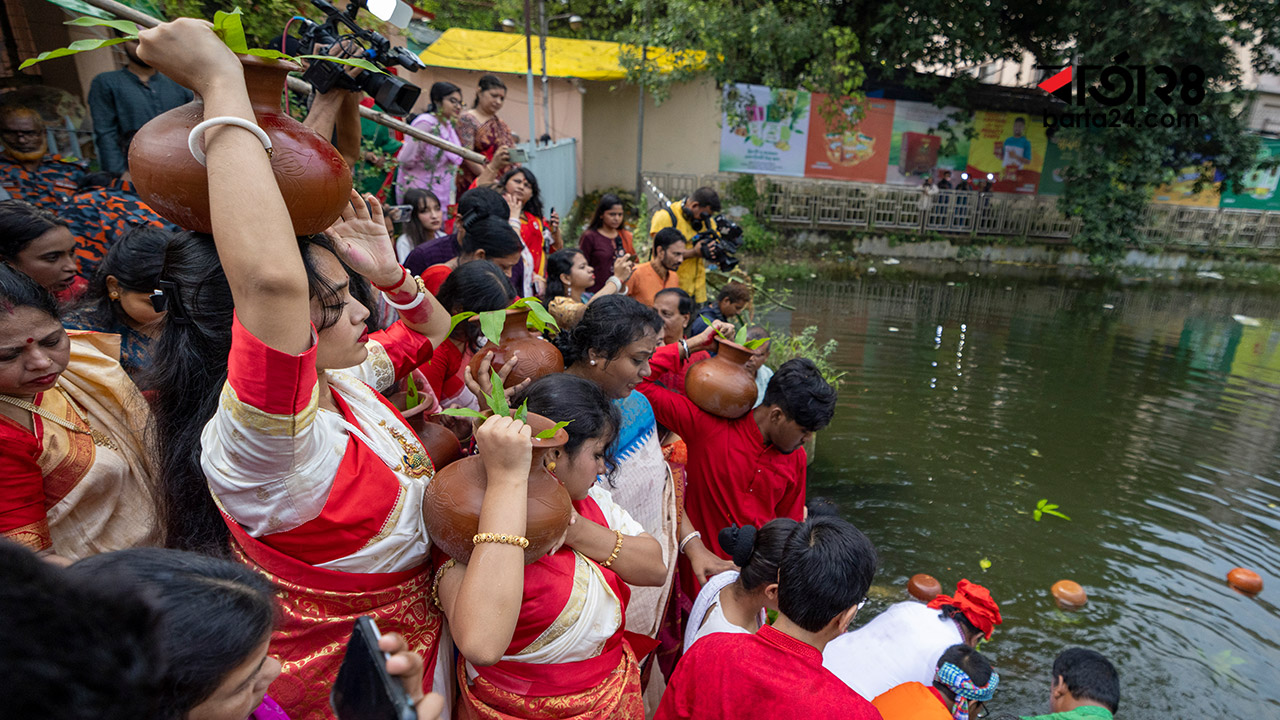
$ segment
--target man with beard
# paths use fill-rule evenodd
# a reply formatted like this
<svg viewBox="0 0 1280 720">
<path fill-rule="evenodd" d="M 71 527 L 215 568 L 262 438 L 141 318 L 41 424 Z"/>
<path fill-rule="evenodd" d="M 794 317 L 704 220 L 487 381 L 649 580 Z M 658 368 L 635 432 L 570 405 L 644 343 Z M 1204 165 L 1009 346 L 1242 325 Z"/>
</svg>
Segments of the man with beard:
<svg viewBox="0 0 1280 720">
<path fill-rule="evenodd" d="M 191 91 L 179 85 L 138 58 L 136 51 L 139 43 L 135 40 L 121 44 L 127 59 L 125 68 L 97 75 L 91 83 L 88 100 L 93 122 L 95 139 L 102 169 L 121 176 L 127 171 L 127 149 L 135 133 L 152 118 L 169 110 L 190 102 L 194 97 Z"/>
<path fill-rule="evenodd" d="M 643 304 L 652 307 L 657 293 L 664 289 L 678 287 L 679 279 L 677 272 L 681 265 L 685 252 L 685 238 L 677 229 L 666 228 L 655 235 L 653 254 L 649 262 L 636 268 L 626 283 L 626 293 Z"/>
<path fill-rule="evenodd" d="M 24 107 L 8 106 L 0 110 L 0 138 L 5 148 L 0 157 L 0 185 L 14 199 L 20 199 L 39 207 L 52 209 L 65 202 L 75 192 L 77 184 L 86 171 L 86 163 L 49 154 L 45 123 L 36 111 Z"/>
</svg>

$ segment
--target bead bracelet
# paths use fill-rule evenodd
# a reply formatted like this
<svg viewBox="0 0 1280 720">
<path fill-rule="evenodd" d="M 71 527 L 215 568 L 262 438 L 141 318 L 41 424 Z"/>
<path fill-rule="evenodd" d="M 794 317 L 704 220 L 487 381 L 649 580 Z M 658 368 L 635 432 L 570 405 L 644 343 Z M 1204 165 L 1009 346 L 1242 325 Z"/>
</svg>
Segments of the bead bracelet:
<svg viewBox="0 0 1280 720">
<path fill-rule="evenodd" d="M 623 535 L 620 530 L 614 530 L 617 537 L 616 544 L 610 557 L 605 561 L 601 563 L 601 566 L 607 568 L 617 559 L 623 544 Z"/>
<path fill-rule="evenodd" d="M 527 549 L 530 543 L 528 539 L 522 536 L 502 533 L 493 533 L 485 532 L 476 534 L 473 538 L 473 544 L 478 545 L 482 543 L 489 543 L 506 544 L 518 546 L 523 549 Z"/>
</svg>

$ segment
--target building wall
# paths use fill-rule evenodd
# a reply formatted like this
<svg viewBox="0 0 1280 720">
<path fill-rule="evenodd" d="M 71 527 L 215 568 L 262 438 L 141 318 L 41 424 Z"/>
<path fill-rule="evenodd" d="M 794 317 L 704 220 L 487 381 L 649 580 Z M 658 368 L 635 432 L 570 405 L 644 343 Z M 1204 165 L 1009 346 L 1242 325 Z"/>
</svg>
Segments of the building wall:
<svg viewBox="0 0 1280 720">
<path fill-rule="evenodd" d="M 717 172 L 719 165 L 720 115 L 719 92 L 711 79 L 706 78 L 674 87 L 668 100 L 659 105 L 646 97 L 643 170 L 653 172 L 704 174 Z M 635 187 L 639 91 L 635 86 L 603 82 L 586 82 L 582 142 L 582 183 L 586 192 L 614 186 L 631 189 Z"/>
</svg>

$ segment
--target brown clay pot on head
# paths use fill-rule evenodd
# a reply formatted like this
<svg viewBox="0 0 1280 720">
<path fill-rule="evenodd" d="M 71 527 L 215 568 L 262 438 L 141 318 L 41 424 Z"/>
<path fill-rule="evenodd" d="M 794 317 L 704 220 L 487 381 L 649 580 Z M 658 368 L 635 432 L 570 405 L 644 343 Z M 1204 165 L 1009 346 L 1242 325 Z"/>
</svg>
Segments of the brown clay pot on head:
<svg viewBox="0 0 1280 720">
<path fill-rule="evenodd" d="M 494 371 L 501 371 L 515 352 L 515 367 L 504 382 L 504 388 L 510 388 L 527 379 L 536 379 L 550 374 L 564 371 L 563 356 L 554 345 L 527 327 L 528 309 L 507 309 L 499 344 L 495 347 L 491 342 L 480 348 L 468 364 L 474 376 L 478 377 L 483 358 L 492 355 L 491 366 Z M 471 318 L 471 322 L 478 322 L 478 318 Z"/>
<path fill-rule="evenodd" d="M 939 581 L 935 578 L 926 574 L 916 574 L 911 577 L 907 584 L 907 590 L 913 597 L 920 601 L 928 603 L 941 593 L 942 589 Z"/>
<path fill-rule="evenodd" d="M 451 557 L 462 563 L 468 562 L 474 548 L 473 539 L 478 530 L 480 512 L 487 483 L 487 477 L 481 456 L 472 456 L 452 463 L 436 473 L 424 492 L 423 510 L 425 523 L 431 541 Z M 543 454 L 553 448 L 563 446 L 569 438 L 562 427 L 553 438 L 545 440 L 535 438 L 528 484 L 528 499 L 525 537 L 531 542 L 525 553 L 525 563 L 530 564 L 545 555 L 563 535 L 569 524 L 572 510 L 571 500 L 566 489 L 543 465 Z M 551 427 L 555 424 L 545 417 L 530 413 L 527 419 L 534 435 Z"/>
<path fill-rule="evenodd" d="M 291 218 L 295 235 L 319 234 L 332 225 L 348 201 L 353 179 L 348 165 L 329 141 L 284 113 L 279 105 L 288 72 L 302 69 L 294 63 L 240 55 L 250 99 L 257 122 L 273 142 L 271 165 Z M 130 178 L 142 200 L 160 215 L 185 229 L 211 234 L 207 169 L 194 158 L 188 147 L 189 131 L 205 119 L 203 101 L 198 99 L 153 118 L 135 133 L 129 149 Z"/>
<path fill-rule="evenodd" d="M 1234 589 L 1244 594 L 1251 596 L 1258 594 L 1263 588 L 1263 580 L 1259 574 L 1251 570 L 1237 567 L 1230 571 L 1227 576 L 1228 584 Z"/>
<path fill-rule="evenodd" d="M 1087 603 L 1087 596 L 1083 587 L 1073 581 L 1064 579 L 1056 582 L 1051 588 L 1051 592 L 1060 608 L 1064 610 L 1074 610 L 1084 607 Z"/>
<path fill-rule="evenodd" d="M 752 351 L 741 345 L 718 337 L 717 355 L 694 364 L 688 369 L 685 380 L 685 390 L 688 397 L 700 408 L 712 414 L 728 419 L 738 419 L 754 408 L 757 395 L 755 377 L 744 365 L 754 356 Z"/>
</svg>

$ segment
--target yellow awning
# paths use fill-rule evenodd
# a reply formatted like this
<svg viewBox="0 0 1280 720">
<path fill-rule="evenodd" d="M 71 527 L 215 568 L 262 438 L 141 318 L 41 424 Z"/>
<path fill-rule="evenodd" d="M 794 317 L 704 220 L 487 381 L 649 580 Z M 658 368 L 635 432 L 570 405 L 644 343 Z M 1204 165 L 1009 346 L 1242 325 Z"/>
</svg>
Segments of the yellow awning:
<svg viewBox="0 0 1280 720">
<path fill-rule="evenodd" d="M 461 69 L 520 74 L 526 71 L 525 35 L 455 28 L 451 28 L 419 55 L 425 65 Z M 563 38 L 547 36 L 547 75 L 557 77 L 574 77 L 586 80 L 619 80 L 627 77 L 619 58 L 625 46 L 618 43 Z M 670 72 L 678 67 L 702 67 L 705 63 L 705 52 L 675 53 L 663 48 L 649 47 L 648 60 L 661 72 Z M 533 67 L 535 74 L 541 74 L 539 37 L 532 38 Z"/>
</svg>

